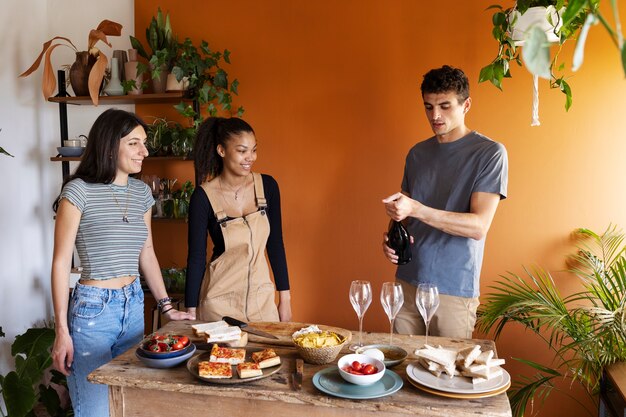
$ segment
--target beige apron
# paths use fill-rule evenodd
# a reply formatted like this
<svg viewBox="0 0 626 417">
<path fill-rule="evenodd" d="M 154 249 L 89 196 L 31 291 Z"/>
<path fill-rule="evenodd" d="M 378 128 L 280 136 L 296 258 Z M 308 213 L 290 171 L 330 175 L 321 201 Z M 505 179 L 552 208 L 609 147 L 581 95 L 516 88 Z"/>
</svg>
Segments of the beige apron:
<svg viewBox="0 0 626 417">
<path fill-rule="evenodd" d="M 275 286 L 271 280 L 265 254 L 266 243 L 270 232 L 270 227 L 266 211 L 267 205 L 264 193 L 261 174 L 253 173 L 257 211 L 239 218 L 227 218 L 221 203 L 221 196 L 216 190 L 210 190 L 207 183 L 201 184 L 212 206 L 224 238 L 225 250 L 218 258 L 209 263 L 202 283 L 197 314 L 198 319 L 204 321 L 214 321 L 221 320 L 223 316 L 230 316 L 246 322 L 261 321 L 279 321 L 278 311 L 275 302 Z"/>
</svg>

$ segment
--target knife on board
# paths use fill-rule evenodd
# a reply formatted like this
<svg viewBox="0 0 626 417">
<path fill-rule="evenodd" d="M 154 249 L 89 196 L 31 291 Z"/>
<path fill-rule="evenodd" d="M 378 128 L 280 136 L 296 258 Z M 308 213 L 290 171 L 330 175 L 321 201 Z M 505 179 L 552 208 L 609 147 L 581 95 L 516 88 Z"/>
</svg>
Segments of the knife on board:
<svg viewBox="0 0 626 417">
<path fill-rule="evenodd" d="M 273 339 L 278 339 L 278 337 L 269 333 L 262 331 L 250 326 L 246 323 L 237 319 L 227 316 L 225 316 L 221 319 L 230 325 L 239 327 L 247 332 L 263 337 Z"/>
<path fill-rule="evenodd" d="M 303 360 L 298 358 L 296 361 L 295 371 L 292 378 L 292 383 L 295 390 L 300 390 L 302 386 L 303 372 Z"/>
</svg>

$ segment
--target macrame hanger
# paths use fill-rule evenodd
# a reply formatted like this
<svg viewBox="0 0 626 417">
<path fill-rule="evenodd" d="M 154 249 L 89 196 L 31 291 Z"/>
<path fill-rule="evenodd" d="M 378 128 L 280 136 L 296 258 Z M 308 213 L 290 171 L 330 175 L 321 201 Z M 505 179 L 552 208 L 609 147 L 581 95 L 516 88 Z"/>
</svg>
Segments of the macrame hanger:
<svg viewBox="0 0 626 417">
<path fill-rule="evenodd" d="M 540 124 L 538 111 L 539 105 L 538 82 L 539 78 L 536 74 L 533 77 L 533 94 L 532 111 L 532 115 L 531 126 L 539 126 Z"/>
</svg>

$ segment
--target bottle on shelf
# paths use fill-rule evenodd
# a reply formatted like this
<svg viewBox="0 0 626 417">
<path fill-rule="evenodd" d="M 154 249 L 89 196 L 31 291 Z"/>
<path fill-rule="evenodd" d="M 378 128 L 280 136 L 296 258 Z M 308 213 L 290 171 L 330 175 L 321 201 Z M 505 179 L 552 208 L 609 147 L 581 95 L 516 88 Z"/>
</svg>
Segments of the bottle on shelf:
<svg viewBox="0 0 626 417">
<path fill-rule="evenodd" d="M 410 235 L 404 225 L 400 222 L 393 220 L 388 232 L 388 238 L 387 245 L 395 251 L 396 255 L 398 255 L 398 265 L 404 265 L 411 261 Z"/>
</svg>

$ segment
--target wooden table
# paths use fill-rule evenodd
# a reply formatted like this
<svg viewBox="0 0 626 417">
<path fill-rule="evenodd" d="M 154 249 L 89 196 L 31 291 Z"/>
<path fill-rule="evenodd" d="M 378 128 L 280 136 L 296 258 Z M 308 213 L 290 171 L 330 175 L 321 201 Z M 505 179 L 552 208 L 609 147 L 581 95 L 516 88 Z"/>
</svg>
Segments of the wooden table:
<svg viewBox="0 0 626 417">
<path fill-rule="evenodd" d="M 342 416 L 346 417 L 365 416 L 390 417 L 409 416 L 453 416 L 458 417 L 481 416 L 512 416 L 509 402 L 505 393 L 492 397 L 476 399 L 453 399 L 430 394 L 413 387 L 407 380 L 405 369 L 415 358 L 413 351 L 424 342 L 423 336 L 394 335 L 394 344 L 401 346 L 410 354 L 406 361 L 392 369 L 404 380 L 404 387 L 395 394 L 377 399 L 351 400 L 330 396 L 317 390 L 312 382 L 313 374 L 331 365 L 313 365 L 305 363 L 302 389 L 297 391 L 292 388 L 291 378 L 298 355 L 290 340 L 292 330 L 305 326 L 300 323 L 264 323 L 261 328 L 278 336 L 279 340 L 272 346 L 282 358 L 281 370 L 267 378 L 242 384 L 224 385 L 205 383 L 192 376 L 184 365 L 168 369 L 155 369 L 146 367 L 135 356 L 133 348 L 91 373 L 88 378 L 91 382 L 109 385 L 111 417 L 184 415 L 265 416 Z M 429 344 L 456 347 L 476 343 L 487 349 L 496 349 L 492 340 L 456 340 L 430 336 Z M 192 336 L 191 326 L 194 322 L 169 322 L 160 331 Z M 388 333 L 364 333 L 364 344 L 388 343 Z M 268 346 L 265 339 L 249 334 L 249 347 Z M 339 356 L 350 352 L 345 348 Z"/>
</svg>

